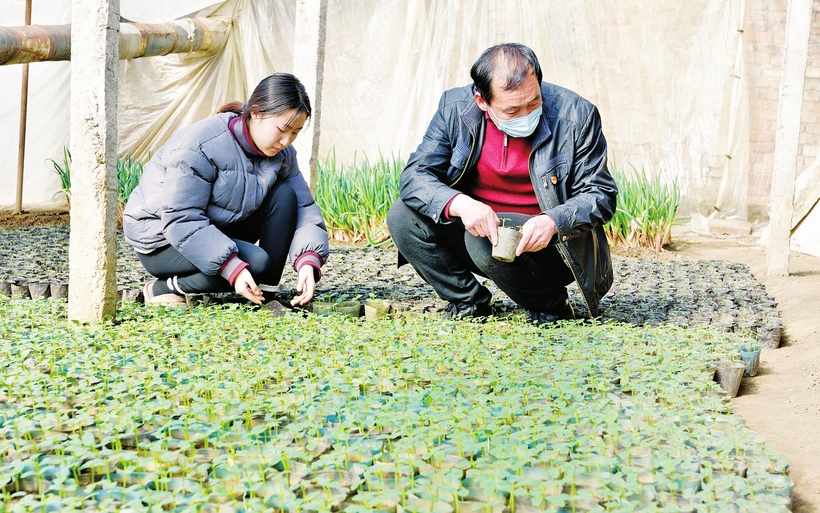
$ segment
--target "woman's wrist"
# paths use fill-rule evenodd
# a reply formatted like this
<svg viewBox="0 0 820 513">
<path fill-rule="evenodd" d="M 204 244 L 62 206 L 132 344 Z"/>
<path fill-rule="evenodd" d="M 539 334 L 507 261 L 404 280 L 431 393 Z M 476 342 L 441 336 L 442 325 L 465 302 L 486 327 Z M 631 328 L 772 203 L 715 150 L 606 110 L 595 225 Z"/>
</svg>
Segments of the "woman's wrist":
<svg viewBox="0 0 820 513">
<path fill-rule="evenodd" d="M 307 251 L 298 257 L 297 258 L 294 267 L 297 273 L 306 265 L 312 267 L 314 270 L 314 278 L 317 283 L 322 275 L 321 266 L 323 262 L 321 257 L 317 252 Z"/>
<path fill-rule="evenodd" d="M 241 260 L 236 253 L 232 253 L 220 268 L 219 274 L 229 282 L 229 284 L 233 286 L 237 277 L 241 271 L 249 266 L 249 264 Z"/>
</svg>

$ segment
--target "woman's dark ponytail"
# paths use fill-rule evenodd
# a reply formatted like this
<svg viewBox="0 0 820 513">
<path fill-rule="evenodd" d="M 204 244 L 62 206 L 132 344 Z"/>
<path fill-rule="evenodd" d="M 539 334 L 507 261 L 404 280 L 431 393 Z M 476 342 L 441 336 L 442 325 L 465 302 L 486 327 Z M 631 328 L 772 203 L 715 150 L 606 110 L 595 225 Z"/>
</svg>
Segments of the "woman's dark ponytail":
<svg viewBox="0 0 820 513">
<path fill-rule="evenodd" d="M 242 114 L 244 109 L 244 104 L 238 101 L 234 101 L 226 104 L 219 108 L 218 113 L 223 113 L 230 112 L 238 114 Z"/>
</svg>

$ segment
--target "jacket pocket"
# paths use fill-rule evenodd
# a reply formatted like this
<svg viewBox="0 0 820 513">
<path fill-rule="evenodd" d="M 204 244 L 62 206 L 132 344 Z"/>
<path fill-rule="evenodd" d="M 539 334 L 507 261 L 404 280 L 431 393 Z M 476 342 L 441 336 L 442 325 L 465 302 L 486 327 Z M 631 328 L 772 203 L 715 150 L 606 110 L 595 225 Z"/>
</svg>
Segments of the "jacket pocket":
<svg viewBox="0 0 820 513">
<path fill-rule="evenodd" d="M 462 139 L 459 139 L 452 153 L 450 161 L 451 166 L 460 171 L 466 166 L 470 153 L 470 148 L 466 142 Z"/>
<path fill-rule="evenodd" d="M 537 184 L 547 191 L 551 190 L 556 193 L 563 189 L 562 187 L 556 187 L 565 180 L 569 172 L 569 166 L 570 158 L 568 154 L 564 153 L 554 157 L 539 164 L 537 162 L 534 169 L 534 173 L 537 180 Z M 563 203 L 564 199 L 556 196 L 559 203 Z"/>
<path fill-rule="evenodd" d="M 564 153 L 556 156 L 537 166 L 536 169 L 536 175 L 541 179 L 544 175 L 553 176 L 561 182 L 566 176 L 568 172 L 570 158 L 568 154 Z"/>
</svg>

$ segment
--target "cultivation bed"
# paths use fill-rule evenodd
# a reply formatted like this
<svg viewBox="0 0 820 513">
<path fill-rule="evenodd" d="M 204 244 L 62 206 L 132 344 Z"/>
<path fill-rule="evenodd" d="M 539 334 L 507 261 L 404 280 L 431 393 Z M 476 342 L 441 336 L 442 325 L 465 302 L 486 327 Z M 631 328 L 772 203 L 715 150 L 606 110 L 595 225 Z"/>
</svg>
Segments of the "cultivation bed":
<svg viewBox="0 0 820 513">
<path fill-rule="evenodd" d="M 614 259 L 615 283 L 601 303 L 601 318 L 641 325 L 673 324 L 684 326 L 714 326 L 730 332 L 752 331 L 763 347 L 779 347 L 782 325 L 773 300 L 744 264 L 721 261 L 673 261 L 663 262 L 633 259 Z M 324 276 L 317 286 L 317 296 L 361 298 L 377 297 L 390 300 L 395 310 L 415 312 L 440 312 L 446 306 L 408 265 L 396 268 L 396 251 L 355 247 L 335 246 L 324 270 Z M 0 292 L 36 298 L 55 290 L 65 298 L 68 278 L 68 228 L 34 227 L 0 231 Z M 119 236 L 117 274 L 121 297 L 127 300 L 140 299 L 142 285 L 151 278 L 142 267 L 133 252 Z M 486 284 L 494 293 L 494 312 L 501 316 L 518 311 L 514 303 L 488 280 Z M 295 295 L 295 275 L 287 269 L 278 289 L 284 302 Z M 584 317 L 587 312 L 577 287 L 570 286 L 571 300 L 577 313 Z M 193 300 L 214 303 L 237 300 L 234 294 L 198 296 Z"/>
<path fill-rule="evenodd" d="M 788 476 L 788 463 L 747 426 L 714 380 L 714 363 L 737 358 L 742 346 L 763 338 L 775 308 L 745 267 L 716 261 L 666 264 L 617 259 L 616 284 L 604 305 L 607 322 L 566 323 L 541 330 L 526 323 L 500 292 L 493 307 L 501 316 L 484 324 L 444 321 L 431 314 L 444 306 L 409 268 L 395 269 L 393 251 L 335 247 L 319 292 L 337 295 L 382 296 L 408 314 L 372 322 L 336 315 L 282 314 L 205 297 L 190 309 L 146 308 L 132 301 L 123 302 L 113 323 L 98 328 L 65 323 L 65 302 L 0 298 L 0 482 L 6 509 L 16 511 L 99 510 L 160 511 L 487 511 L 494 512 L 567 511 L 788 511 L 794 484 Z M 3 281 L 60 281 L 66 276 L 67 231 L 32 229 L 0 233 Z M 121 251 L 117 270 L 124 290 L 134 289 L 145 278 L 135 258 Z M 284 297 L 293 285 L 287 280 L 282 286 Z M 18 258 L 14 249 L 33 248 Z"/>
</svg>

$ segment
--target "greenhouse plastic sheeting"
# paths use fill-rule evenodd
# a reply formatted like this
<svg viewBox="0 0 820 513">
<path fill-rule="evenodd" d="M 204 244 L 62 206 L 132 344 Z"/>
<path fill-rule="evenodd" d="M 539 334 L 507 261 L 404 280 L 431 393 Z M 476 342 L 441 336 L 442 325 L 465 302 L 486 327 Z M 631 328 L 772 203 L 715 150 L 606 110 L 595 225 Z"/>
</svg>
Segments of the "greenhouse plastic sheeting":
<svg viewBox="0 0 820 513">
<path fill-rule="evenodd" d="M 158 147 L 177 129 L 212 114 L 223 104 L 235 100 L 246 100 L 250 89 L 264 77 L 275 71 L 288 69 L 292 60 L 292 37 L 295 2 L 235 0 L 215 3 L 211 0 L 168 2 L 122 0 L 121 16 L 127 21 L 155 23 L 170 19 L 201 16 L 233 21 L 226 47 L 218 52 L 202 52 L 120 61 L 118 117 L 119 154 L 143 158 Z M 63 147 L 69 144 L 70 63 L 65 62 L 30 63 L 26 156 L 23 204 L 25 210 L 65 209 L 59 180 L 49 159 L 62 162 Z M 0 130 L 5 158 L 0 163 L 0 209 L 14 208 L 15 198 L 21 66 L 0 66 L 0 83 L 5 94 L 0 109 Z M 69 24 L 71 20 L 70 1 L 33 0 L 32 24 L 45 25 Z M 0 0 L 0 26 L 23 25 L 24 0 Z M 288 31 L 288 36 L 278 33 L 279 28 Z M 275 20 L 289 20 L 281 25 Z"/>
<path fill-rule="evenodd" d="M 321 125 L 320 160 L 333 149 L 339 162 L 380 155 L 406 158 L 420 140 L 444 89 L 469 83 L 469 68 L 484 48 L 500 42 L 517 41 L 532 47 L 540 59 L 545 79 L 574 90 L 594 102 L 600 110 L 612 160 L 620 167 L 635 166 L 676 181 L 685 198 L 681 214 L 698 210 L 708 215 L 717 206 L 722 217 L 745 218 L 748 185 L 749 129 L 742 65 L 743 0 L 584 0 L 579 2 L 436 0 L 329 0 Z M 223 3 L 187 2 L 170 12 L 172 2 L 122 0 L 122 13 L 128 20 L 156 22 L 159 16 L 209 16 L 233 19 L 233 27 L 225 50 L 210 54 L 171 55 L 120 62 L 119 153 L 143 157 L 160 146 L 175 129 L 208 115 L 229 100 L 246 100 L 250 89 L 268 73 L 291 70 L 296 0 L 229 0 Z M 59 202 L 59 183 L 46 158 L 59 159 L 68 138 L 69 63 L 32 63 L 24 205 L 28 208 Z M 0 66 L 0 82 L 5 93 L 0 112 L 4 159 L 0 163 L 0 209 L 14 205 L 19 103 L 20 66 Z M 57 24 L 70 22 L 69 1 L 34 0 L 33 24 Z M 0 25 L 20 25 L 23 21 L 23 0 L 0 0 Z"/>
</svg>

